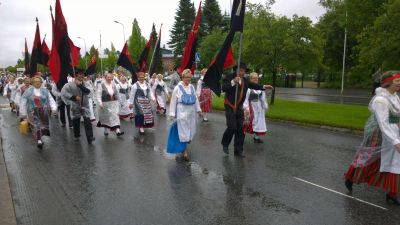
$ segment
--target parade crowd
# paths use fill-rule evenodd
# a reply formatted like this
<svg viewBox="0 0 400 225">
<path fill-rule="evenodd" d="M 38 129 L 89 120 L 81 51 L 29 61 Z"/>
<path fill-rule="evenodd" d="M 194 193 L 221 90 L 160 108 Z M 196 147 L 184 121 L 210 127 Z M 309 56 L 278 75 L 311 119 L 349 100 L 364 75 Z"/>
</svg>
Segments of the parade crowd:
<svg viewBox="0 0 400 225">
<path fill-rule="evenodd" d="M 203 122 L 208 122 L 207 113 L 212 112 L 212 100 L 214 93 L 207 86 L 203 79 L 207 69 L 202 69 L 200 78 L 195 80 L 190 69 L 184 69 L 180 75 L 176 68 L 169 73 L 169 83 L 165 82 L 162 74 L 149 74 L 142 72 L 136 72 L 137 82 L 132 82 L 131 78 L 122 69 L 115 72 L 108 72 L 101 74 L 85 75 L 83 71 L 77 69 L 74 76 L 69 75 L 67 83 L 61 88 L 53 81 L 52 76 L 38 72 L 32 77 L 21 75 L 8 74 L 1 77 L 1 85 L 3 96 L 7 97 L 12 111 L 20 122 L 20 128 L 21 134 L 31 132 L 38 148 L 42 148 L 44 144 L 42 136 L 50 136 L 50 116 L 57 116 L 61 127 L 68 127 L 72 129 L 75 138 L 81 138 L 81 122 L 85 131 L 86 140 L 90 145 L 95 139 L 93 132 L 93 125 L 104 130 L 104 135 L 108 136 L 111 132 L 120 137 L 125 134 L 120 125 L 120 120 L 133 120 L 139 135 L 145 135 L 146 129 L 154 127 L 155 116 L 165 116 L 173 122 L 168 137 L 167 152 L 177 154 L 177 159 L 189 161 L 189 153 L 186 146 L 195 138 L 197 117 Z M 243 150 L 244 133 L 254 134 L 254 143 L 263 143 L 260 137 L 266 135 L 267 130 L 265 119 L 265 114 L 268 107 L 264 89 L 273 87 L 258 85 L 258 74 L 250 73 L 250 80 L 243 76 L 248 70 L 246 64 L 242 63 L 240 67 L 240 76 L 234 79 L 234 74 L 226 76 L 232 76 L 226 85 L 230 87 L 225 90 L 227 98 L 232 98 L 235 93 L 231 91 L 238 85 L 239 89 L 236 106 L 230 105 L 231 112 L 227 110 L 227 126 L 222 143 L 224 152 L 228 154 L 228 146 L 235 135 L 234 150 L 235 156 L 244 157 Z M 238 113 L 242 116 L 235 117 Z M 197 81 L 197 85 L 191 84 Z"/>
</svg>

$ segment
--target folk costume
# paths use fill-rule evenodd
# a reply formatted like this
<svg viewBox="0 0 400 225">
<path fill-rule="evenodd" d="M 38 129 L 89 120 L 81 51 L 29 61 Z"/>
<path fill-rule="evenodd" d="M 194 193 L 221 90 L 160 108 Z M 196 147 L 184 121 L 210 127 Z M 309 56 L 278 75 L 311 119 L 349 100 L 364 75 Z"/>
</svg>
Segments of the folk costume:
<svg viewBox="0 0 400 225">
<path fill-rule="evenodd" d="M 26 118 L 32 129 L 34 138 L 37 142 L 37 147 L 41 148 L 43 144 L 42 140 L 42 136 L 50 136 L 49 122 L 49 118 L 52 112 L 56 112 L 57 106 L 49 91 L 45 88 L 41 88 L 29 87 L 24 93 L 21 98 L 20 105 L 20 118 Z"/>
<path fill-rule="evenodd" d="M 116 86 L 113 80 L 110 84 L 105 81 L 97 88 L 97 100 L 100 107 L 99 110 L 99 120 L 96 127 L 104 127 L 104 134 L 108 136 L 108 129 L 116 132 L 117 136 L 123 135 L 125 133 L 120 131 L 119 105 L 119 94 Z"/>
<path fill-rule="evenodd" d="M 81 117 L 83 117 L 84 122 L 84 126 L 87 140 L 89 144 L 94 140 L 93 134 L 93 130 L 92 125 L 90 119 L 90 109 L 89 100 L 90 90 L 82 84 L 78 85 L 74 81 L 69 83 L 65 84 L 61 91 L 61 97 L 63 101 L 70 105 L 74 136 L 79 139 L 80 135 L 80 125 Z M 80 97 L 80 100 L 77 100 L 77 97 Z"/>
<path fill-rule="evenodd" d="M 212 92 L 211 90 L 203 81 L 204 76 L 200 76 L 202 77 L 198 80 L 197 86 L 196 93 L 199 99 L 201 109 L 203 113 L 203 121 L 208 121 L 208 120 L 205 115 L 205 113 L 210 113 L 212 110 Z"/>
<path fill-rule="evenodd" d="M 227 154 L 229 154 L 229 150 L 228 148 L 231 141 L 234 135 L 234 150 L 235 156 L 244 157 L 242 154 L 243 152 L 243 145 L 245 137 L 245 134 L 243 130 L 244 124 L 244 118 L 243 105 L 247 91 L 250 88 L 256 90 L 264 90 L 263 86 L 258 84 L 249 82 L 248 78 L 241 78 L 239 84 L 237 84 L 234 81 L 235 77 L 237 76 L 235 72 L 231 74 L 226 76 L 223 80 L 222 89 L 225 93 L 224 105 L 225 111 L 226 121 L 227 127 L 223 135 L 221 143 L 223 147 L 223 151 Z M 237 101 L 235 105 L 235 100 L 236 86 L 238 86 L 238 91 L 236 97 Z M 247 69 L 246 65 L 243 63 L 239 66 L 244 69 Z"/>
<path fill-rule="evenodd" d="M 353 183 L 359 184 L 364 183 L 386 190 L 388 192 L 385 200 L 392 200 L 395 204 L 400 205 L 397 195 L 400 191 L 400 154 L 394 145 L 400 144 L 400 131 L 399 127 L 400 119 L 400 99 L 397 93 L 391 93 L 385 88 L 376 88 L 376 94 L 369 104 L 369 109 L 371 115 L 366 124 L 364 130 L 364 138 L 362 143 L 358 149 L 353 162 L 345 175 L 346 182 L 344 183 L 351 193 Z M 400 74 L 395 75 L 400 79 Z"/>
<path fill-rule="evenodd" d="M 129 108 L 129 97 L 131 86 L 127 81 L 123 82 L 121 81 L 117 86 L 118 91 L 119 95 L 119 105 L 120 109 L 119 114 L 120 119 L 131 118 L 133 117 L 133 112 L 131 108 Z"/>
<path fill-rule="evenodd" d="M 181 81 L 175 88 L 172 93 L 171 98 L 169 115 L 177 120 L 172 124 L 169 135 L 168 141 L 167 152 L 170 153 L 183 153 L 186 149 L 186 144 L 190 142 L 193 138 L 196 132 L 196 114 L 201 111 L 200 104 L 198 99 L 195 93 L 195 89 L 192 84 L 186 85 Z"/>
<path fill-rule="evenodd" d="M 143 134 L 145 128 L 150 128 L 154 126 L 154 114 L 152 108 L 151 101 L 155 101 L 155 98 L 150 88 L 149 84 L 145 80 L 142 84 L 139 80 L 132 86 L 129 99 L 130 105 L 134 106 L 133 107 L 133 111 L 135 116 L 135 127 L 138 128 L 140 133 Z"/>
<path fill-rule="evenodd" d="M 15 103 L 15 97 L 18 85 L 17 87 L 15 80 L 10 80 L 6 85 L 3 92 L 3 96 L 6 96 L 8 98 L 11 109 L 11 111 L 15 111 L 16 108 Z"/>
<path fill-rule="evenodd" d="M 152 87 L 152 92 L 154 93 L 157 104 L 157 110 L 161 113 L 165 114 L 166 112 L 166 105 L 168 93 L 168 88 L 164 81 L 162 80 L 157 79 Z"/>
<path fill-rule="evenodd" d="M 264 136 L 267 134 L 267 130 L 265 118 L 265 114 L 268 109 L 268 105 L 266 100 L 265 91 L 258 90 L 248 89 L 243 106 L 244 110 L 249 112 L 249 117 L 245 118 L 244 133 L 255 134 L 254 138 L 253 138 L 256 143 L 263 143 L 259 138 L 260 136 Z"/>
</svg>

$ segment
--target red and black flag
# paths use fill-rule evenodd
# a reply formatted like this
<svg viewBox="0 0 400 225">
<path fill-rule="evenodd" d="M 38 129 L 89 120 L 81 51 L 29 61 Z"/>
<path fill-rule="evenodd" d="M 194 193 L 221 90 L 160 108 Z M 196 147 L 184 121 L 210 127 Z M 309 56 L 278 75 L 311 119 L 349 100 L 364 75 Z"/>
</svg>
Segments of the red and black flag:
<svg viewBox="0 0 400 225">
<path fill-rule="evenodd" d="M 133 61 L 131 56 L 128 50 L 128 46 L 126 42 L 119 56 L 119 58 L 116 64 L 124 68 L 130 72 L 131 72 L 132 78 L 131 76 L 132 82 L 132 84 L 137 82 L 136 70 L 133 64 Z"/>
<path fill-rule="evenodd" d="M 30 63 L 30 75 L 32 76 L 36 74 L 37 70 L 37 65 L 38 63 L 42 63 L 42 49 L 41 44 L 40 31 L 38 23 L 38 19 L 36 17 L 36 23 L 37 21 L 36 28 L 35 37 L 32 49 Z"/>
<path fill-rule="evenodd" d="M 68 34 L 67 28 L 67 24 L 63 15 L 61 7 L 59 0 L 56 0 L 55 9 L 55 17 L 53 20 L 53 37 L 52 48 L 50 58 L 48 63 L 50 71 L 56 84 L 58 89 L 60 89 L 68 82 L 67 78 L 68 74 L 73 74 L 73 68 L 71 52 L 70 41 Z"/>
<path fill-rule="evenodd" d="M 179 71 L 180 75 L 185 69 L 191 69 L 193 74 L 194 69 L 193 66 L 195 59 L 198 37 L 198 31 L 199 27 L 201 10 L 201 4 L 202 4 L 201 0 L 199 6 L 195 20 L 192 26 L 192 29 L 190 33 L 187 41 L 185 45 L 184 52 L 182 59 L 181 67 L 180 67 Z"/>
<path fill-rule="evenodd" d="M 216 60 L 213 60 L 208 69 L 203 79 L 203 80 L 206 84 L 216 95 L 220 96 L 221 92 L 221 87 L 220 82 L 221 78 L 224 68 L 227 68 L 235 64 L 235 62 L 232 53 L 231 44 L 234 38 L 235 31 L 230 31 L 227 36 L 215 59 Z"/>
<path fill-rule="evenodd" d="M 30 66 L 30 57 L 28 48 L 26 38 L 25 39 L 25 54 L 24 52 L 25 56 L 24 60 L 25 62 L 25 70 L 24 74 L 27 75 L 31 73 L 29 72 Z"/>
<path fill-rule="evenodd" d="M 72 62 L 72 64 L 74 68 L 79 64 L 80 52 L 80 48 L 74 45 L 73 41 L 70 39 L 69 38 L 69 42 L 71 53 L 70 51 L 71 57 L 70 55 Z"/>
<path fill-rule="evenodd" d="M 96 71 L 97 55 L 98 54 L 97 50 L 95 50 L 93 55 L 88 66 L 88 67 L 84 73 L 86 75 L 91 75 L 95 73 Z"/>
<path fill-rule="evenodd" d="M 141 53 L 141 54 L 138 61 L 139 65 L 139 71 L 142 72 L 146 72 L 147 68 L 147 62 L 150 49 L 152 41 L 152 35 L 150 35 L 150 37 L 145 47 Z"/>
<path fill-rule="evenodd" d="M 232 7 L 231 18 L 231 31 L 236 32 L 243 32 L 243 28 L 245 12 L 246 4 L 246 0 L 234 0 Z"/>
<path fill-rule="evenodd" d="M 42 64 L 46 66 L 48 65 L 48 63 L 50 55 L 50 51 L 45 41 L 46 36 L 45 36 L 42 42 L 42 52 L 41 57 L 42 55 L 41 64 Z"/>
<path fill-rule="evenodd" d="M 159 62 L 160 47 L 161 37 L 161 31 L 162 25 L 161 25 L 158 38 L 156 43 L 154 52 L 153 53 L 151 64 L 149 70 L 149 74 L 153 74 L 155 71 Z"/>
</svg>

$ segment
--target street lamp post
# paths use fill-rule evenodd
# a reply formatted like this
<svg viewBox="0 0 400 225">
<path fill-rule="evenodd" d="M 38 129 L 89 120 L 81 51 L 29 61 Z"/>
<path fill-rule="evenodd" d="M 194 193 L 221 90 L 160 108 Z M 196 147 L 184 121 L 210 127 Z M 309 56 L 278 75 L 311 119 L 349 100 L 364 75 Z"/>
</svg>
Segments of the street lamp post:
<svg viewBox="0 0 400 225">
<path fill-rule="evenodd" d="M 84 41 L 85 55 L 84 53 L 85 61 L 85 68 L 87 68 L 87 59 L 86 55 L 87 53 L 86 42 L 84 38 L 82 37 L 76 37 L 83 40 Z"/>
<path fill-rule="evenodd" d="M 125 33 L 124 24 L 118 21 L 113 21 L 116 23 L 122 25 L 123 31 L 124 45 L 126 41 L 125 37 Z"/>
</svg>

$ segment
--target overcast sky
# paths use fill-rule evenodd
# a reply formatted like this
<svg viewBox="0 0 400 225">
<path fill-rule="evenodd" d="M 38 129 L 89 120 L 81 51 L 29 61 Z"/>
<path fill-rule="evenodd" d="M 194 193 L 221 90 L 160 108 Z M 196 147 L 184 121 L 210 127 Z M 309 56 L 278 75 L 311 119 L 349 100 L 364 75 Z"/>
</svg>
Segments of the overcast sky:
<svg viewBox="0 0 400 225">
<path fill-rule="evenodd" d="M 83 37 L 86 41 L 87 51 L 93 43 L 95 47 L 99 47 L 100 32 L 102 37 L 102 48 L 110 47 L 112 41 L 117 49 L 121 51 L 123 44 L 123 36 L 122 25 L 112 22 L 116 20 L 124 24 L 125 28 L 125 35 L 127 40 L 131 32 L 132 23 L 134 18 L 138 20 L 142 33 L 147 39 L 150 34 L 153 21 L 158 32 L 161 23 L 163 23 L 162 36 L 162 44 L 165 44 L 169 39 L 169 32 L 174 22 L 174 18 L 179 0 L 61 0 L 62 9 L 68 25 L 68 31 L 70 38 L 74 41 L 75 45 L 81 47 L 81 53 L 84 54 L 84 41 L 76 37 Z M 46 41 L 48 46 L 51 47 L 51 20 L 49 8 L 51 4 L 54 9 L 55 0 L 0 0 L 0 67 L 3 67 L 16 64 L 16 60 L 21 57 L 24 47 L 24 38 L 27 38 L 29 51 L 31 51 L 35 29 L 35 17 L 38 17 L 42 39 L 47 33 Z M 290 17 L 294 14 L 310 17 L 315 23 L 324 12 L 324 9 L 318 5 L 318 0 L 276 0 L 275 4 L 272 8 L 273 12 L 279 15 L 285 15 Z M 230 11 L 231 0 L 218 0 L 222 11 Z M 248 2 L 257 3 L 263 3 L 266 1 L 260 0 L 248 0 Z M 200 0 L 194 0 L 197 9 Z"/>
</svg>

